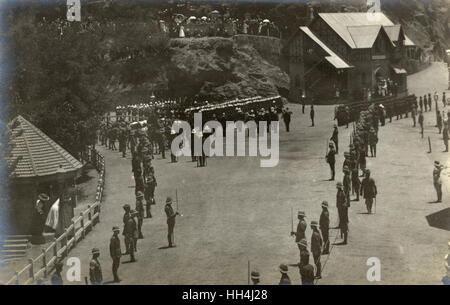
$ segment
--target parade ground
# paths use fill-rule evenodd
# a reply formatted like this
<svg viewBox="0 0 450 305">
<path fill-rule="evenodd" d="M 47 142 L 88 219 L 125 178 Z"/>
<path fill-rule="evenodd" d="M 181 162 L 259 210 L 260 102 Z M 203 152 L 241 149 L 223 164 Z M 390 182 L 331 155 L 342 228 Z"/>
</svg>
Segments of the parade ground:
<svg viewBox="0 0 450 305">
<path fill-rule="evenodd" d="M 142 231 L 145 238 L 138 241 L 136 258 L 138 262 L 128 263 L 129 255 L 123 256 L 119 270 L 120 284 L 248 284 L 248 264 L 261 273 L 261 284 L 278 284 L 280 276 L 278 269 L 280 263 L 287 263 L 292 284 L 300 284 L 300 275 L 297 267 L 299 252 L 291 233 L 291 207 L 294 212 L 294 230 L 297 224 L 296 214 L 299 209 L 306 212 L 308 227 L 306 233 L 309 244 L 311 234 L 310 221 L 319 219 L 322 200 L 328 200 L 330 207 L 330 227 L 336 226 L 336 182 L 342 179 L 343 152 L 348 150 L 351 127 L 339 127 L 339 153 L 336 164 L 336 181 L 328 181 L 330 174 L 329 167 L 325 160 L 326 148 L 333 129 L 334 106 L 320 106 L 316 108 L 316 127 L 310 127 L 309 106 L 303 115 L 300 105 L 287 105 L 293 112 L 290 133 L 285 132 L 284 124 L 280 120 L 280 160 L 277 167 L 261 169 L 259 157 L 209 157 L 207 167 L 199 168 L 187 157 L 181 157 L 178 163 L 170 163 L 170 154 L 164 160 L 158 154 L 153 161 L 158 185 L 155 192 L 156 205 L 152 206 L 153 219 L 144 219 Z M 362 198 L 359 202 L 352 201 L 349 211 L 349 245 L 332 245 L 330 255 L 322 255 L 323 272 L 318 284 L 370 284 L 366 278 L 367 260 L 371 257 L 379 258 L 381 265 L 381 281 L 377 284 L 439 284 L 444 272 L 444 256 L 447 250 L 448 231 L 437 227 L 443 222 L 429 223 L 427 216 L 449 208 L 449 170 L 443 170 L 443 203 L 434 203 L 436 196 L 432 181 L 433 161 L 437 160 L 448 166 L 448 153 L 442 153 L 444 145 L 435 125 L 434 103 L 433 112 L 425 112 L 425 133 L 422 139 L 419 127 L 413 128 L 411 117 L 395 120 L 379 128 L 377 158 L 366 158 L 378 188 L 376 214 L 368 215 Z M 106 160 L 106 175 L 105 198 L 102 204 L 100 222 L 87 237 L 70 252 L 69 257 L 80 257 L 83 278 L 88 275 L 92 247 L 99 247 L 104 281 L 112 284 L 111 259 L 109 255 L 109 243 L 113 225 L 122 228 L 123 205 L 127 203 L 135 207 L 134 182 L 131 170 L 131 157 L 122 158 L 121 154 L 99 147 Z M 447 87 L 447 71 L 444 65 L 436 63 L 426 70 L 409 77 L 409 91 L 418 95 L 437 92 L 441 95 Z M 171 196 L 175 201 L 178 196 L 178 209 L 184 215 L 177 218 L 175 229 L 175 248 L 167 248 L 167 227 L 164 206 L 166 197 Z M 341 242 L 337 230 L 330 230 L 330 241 Z M 428 153 L 428 135 L 431 141 L 432 152 Z M 125 251 L 121 234 L 122 252 Z M 85 284 L 83 280 L 72 284 Z"/>
</svg>

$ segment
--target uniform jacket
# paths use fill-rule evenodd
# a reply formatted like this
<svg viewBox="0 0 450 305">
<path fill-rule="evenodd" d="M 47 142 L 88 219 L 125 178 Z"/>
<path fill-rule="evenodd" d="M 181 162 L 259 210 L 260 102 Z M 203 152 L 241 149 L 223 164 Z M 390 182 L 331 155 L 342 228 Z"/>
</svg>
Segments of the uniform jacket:
<svg viewBox="0 0 450 305">
<path fill-rule="evenodd" d="M 365 199 L 368 199 L 376 197 L 377 193 L 377 189 L 376 186 L 374 179 L 370 178 L 364 178 L 361 184 L 361 195 L 363 195 Z"/>
<path fill-rule="evenodd" d="M 327 163 L 331 164 L 335 164 L 335 155 L 336 153 L 334 149 L 332 148 L 330 148 L 326 157 L 326 159 Z"/>
<path fill-rule="evenodd" d="M 297 226 L 296 237 L 295 241 L 298 242 L 302 239 L 305 238 L 305 233 L 307 226 L 306 222 L 304 220 L 300 220 Z"/>
<path fill-rule="evenodd" d="M 346 195 L 349 195 L 350 194 L 351 186 L 351 182 L 350 175 L 344 175 L 343 182 L 343 188 Z"/>
<path fill-rule="evenodd" d="M 434 184 L 439 184 L 443 183 L 441 181 L 440 175 L 441 171 L 441 168 L 434 168 L 433 173 L 433 180 Z"/>
<path fill-rule="evenodd" d="M 116 258 L 120 258 L 121 256 L 121 252 L 120 239 L 116 236 L 112 236 L 110 240 L 110 254 L 113 259 Z"/>
<path fill-rule="evenodd" d="M 102 283 L 103 280 L 101 267 L 99 262 L 98 259 L 92 259 L 90 262 L 90 280 L 92 284 L 97 284 Z"/>
<path fill-rule="evenodd" d="M 323 242 L 322 237 L 319 231 L 313 231 L 311 238 L 311 251 L 314 257 L 321 255 Z"/>
<path fill-rule="evenodd" d="M 329 214 L 328 210 L 323 210 L 320 216 L 319 224 L 320 228 L 322 231 L 327 230 L 329 230 L 329 225 L 330 221 L 329 218 Z"/>
<path fill-rule="evenodd" d="M 300 252 L 300 266 L 299 264 L 300 271 L 301 273 L 301 269 L 305 266 L 309 264 L 309 257 L 310 255 L 308 250 L 306 249 L 301 249 Z"/>
<path fill-rule="evenodd" d="M 135 221 L 134 217 L 130 217 L 127 222 L 125 226 L 124 233 L 125 236 L 129 238 L 138 238 L 138 234 L 136 221 Z"/>
<path fill-rule="evenodd" d="M 314 285 L 314 278 L 315 280 L 314 272 L 314 268 L 312 265 L 308 264 L 307 265 L 303 267 L 300 271 L 302 285 Z"/>
<path fill-rule="evenodd" d="M 170 204 L 166 204 L 165 207 L 165 211 L 167 218 L 167 223 L 171 222 L 175 223 L 176 214 L 173 209 L 171 205 Z"/>
</svg>

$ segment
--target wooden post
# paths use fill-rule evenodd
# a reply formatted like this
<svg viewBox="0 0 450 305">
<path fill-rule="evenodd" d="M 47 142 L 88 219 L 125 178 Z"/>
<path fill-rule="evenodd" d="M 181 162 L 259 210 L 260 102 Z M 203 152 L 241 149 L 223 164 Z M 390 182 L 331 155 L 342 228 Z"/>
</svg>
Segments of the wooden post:
<svg viewBox="0 0 450 305">
<path fill-rule="evenodd" d="M 91 210 L 91 206 L 89 205 L 88 205 L 88 219 L 91 225 L 91 230 L 93 226 L 92 219 Z"/>
<path fill-rule="evenodd" d="M 68 231 L 66 227 L 64 230 L 64 239 L 63 237 L 65 249 L 64 253 L 64 257 L 66 257 L 67 256 L 69 251 L 68 250 Z"/>
<path fill-rule="evenodd" d="M 73 229 L 72 228 L 73 232 L 73 239 L 74 237 L 73 247 L 75 247 L 77 243 L 76 234 L 75 222 L 73 219 L 71 222 Z"/>
<path fill-rule="evenodd" d="M 428 139 L 429 149 L 428 153 L 431 153 L 432 152 L 431 143 L 430 137 L 428 135 Z"/>
<path fill-rule="evenodd" d="M 43 248 L 42 247 L 41 251 L 43 255 L 43 262 L 44 274 L 44 278 L 47 278 L 47 265 L 46 254 L 46 250 Z"/>
<path fill-rule="evenodd" d="M 33 263 L 33 259 L 29 258 L 31 259 L 28 259 L 28 261 L 30 265 L 29 273 L 29 277 L 33 279 L 34 281 L 34 272 Z"/>
</svg>

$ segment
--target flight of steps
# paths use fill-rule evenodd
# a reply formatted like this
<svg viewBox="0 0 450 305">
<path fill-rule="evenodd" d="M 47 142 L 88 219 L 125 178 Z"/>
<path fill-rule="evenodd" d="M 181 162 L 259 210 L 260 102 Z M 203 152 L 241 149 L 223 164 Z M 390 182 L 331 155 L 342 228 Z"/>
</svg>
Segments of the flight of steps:
<svg viewBox="0 0 450 305">
<path fill-rule="evenodd" d="M 16 260 L 20 258 L 25 256 L 27 251 L 30 247 L 29 239 L 32 237 L 28 235 L 7 235 L 3 236 L 0 236 L 0 262 L 5 263 Z"/>
</svg>

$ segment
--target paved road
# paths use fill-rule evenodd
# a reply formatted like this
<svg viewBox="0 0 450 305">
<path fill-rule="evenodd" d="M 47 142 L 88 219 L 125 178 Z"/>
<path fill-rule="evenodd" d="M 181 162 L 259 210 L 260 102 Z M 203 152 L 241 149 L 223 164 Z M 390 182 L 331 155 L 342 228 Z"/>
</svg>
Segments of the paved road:
<svg viewBox="0 0 450 305">
<path fill-rule="evenodd" d="M 143 228 L 145 239 L 138 241 L 137 263 L 123 263 L 118 271 L 123 284 L 247 284 L 247 260 L 261 272 L 261 284 L 277 284 L 279 279 L 278 265 L 282 262 L 293 264 L 298 263 L 298 248 L 289 235 L 291 229 L 290 208 L 305 210 L 308 222 L 319 219 L 322 199 L 330 202 L 332 220 L 336 219 L 335 200 L 335 183 L 326 181 L 329 177 L 329 170 L 324 158 L 327 139 L 331 136 L 333 107 L 328 106 L 316 107 L 316 127 L 310 127 L 309 114 L 302 115 L 300 106 L 290 105 L 294 113 L 291 133 L 286 133 L 281 122 L 280 147 L 280 162 L 276 168 L 259 168 L 259 158 L 242 157 L 236 158 L 225 157 L 208 159 L 208 168 L 198 168 L 185 157 L 177 165 L 158 158 L 154 162 L 158 183 L 156 194 L 157 205 L 153 209 L 154 218 L 145 220 Z M 327 261 L 320 284 L 366 284 L 366 258 L 376 256 L 382 260 L 382 283 L 402 284 L 407 283 L 415 284 L 422 283 L 438 284 L 443 274 L 443 257 L 448 239 L 448 231 L 428 227 L 425 216 L 448 207 L 448 203 L 428 204 L 435 199 L 431 175 L 435 158 L 447 163 L 447 157 L 438 150 L 440 143 L 430 114 L 426 114 L 426 134 L 432 137 L 434 153 L 427 154 L 427 142 L 419 138 L 419 129 L 412 129 L 410 118 L 396 121 L 380 129 L 379 155 L 376 159 L 368 158 L 368 167 L 372 169 L 380 191 L 376 215 L 364 215 L 363 203 L 353 203 L 350 212 L 350 228 L 349 245 L 333 247 L 330 257 L 322 256 L 322 262 Z M 100 247 L 105 281 L 112 280 L 108 246 L 112 226 L 121 224 L 123 203 L 134 205 L 134 182 L 132 178 L 130 158 L 122 159 L 118 153 L 103 150 L 107 164 L 106 195 L 102 210 L 101 223 L 69 255 L 81 257 L 83 276 L 87 275 L 91 247 Z M 176 232 L 176 248 L 165 249 L 167 229 L 163 208 L 166 195 L 174 196 L 177 187 L 183 217 L 177 219 Z M 433 80 L 442 72 L 442 67 L 434 66 L 420 76 L 415 76 L 425 88 L 432 85 L 442 89 L 442 83 Z M 348 142 L 350 129 L 340 128 L 341 153 L 337 160 L 337 169 L 342 166 L 344 146 Z M 298 268 L 290 267 L 289 275 L 295 284 L 300 282 Z M 444 202 L 448 202 L 448 194 L 445 190 Z M 307 236 L 312 235 L 308 225 Z"/>
</svg>

